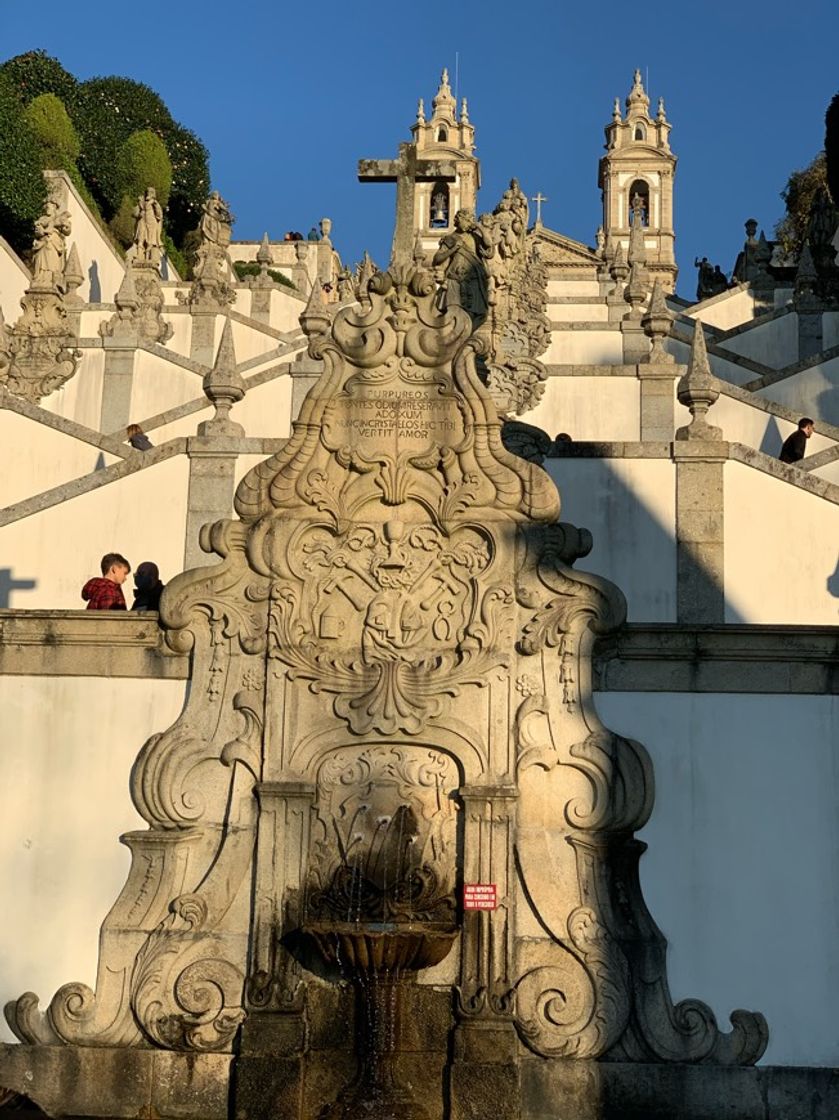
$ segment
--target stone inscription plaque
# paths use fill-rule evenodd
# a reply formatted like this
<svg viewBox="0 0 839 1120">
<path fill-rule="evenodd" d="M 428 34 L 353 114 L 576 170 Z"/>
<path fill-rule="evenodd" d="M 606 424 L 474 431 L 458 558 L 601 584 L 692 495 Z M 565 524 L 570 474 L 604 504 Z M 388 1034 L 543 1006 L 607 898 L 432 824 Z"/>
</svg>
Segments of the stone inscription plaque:
<svg viewBox="0 0 839 1120">
<path fill-rule="evenodd" d="M 348 446 L 362 450 L 380 448 L 391 450 L 421 450 L 432 444 L 455 445 L 463 440 L 464 431 L 461 415 L 454 399 L 432 394 L 426 388 L 395 387 L 367 390 L 363 396 L 340 396 L 329 409 L 324 422 L 324 434 L 327 445 L 334 449 Z"/>
</svg>

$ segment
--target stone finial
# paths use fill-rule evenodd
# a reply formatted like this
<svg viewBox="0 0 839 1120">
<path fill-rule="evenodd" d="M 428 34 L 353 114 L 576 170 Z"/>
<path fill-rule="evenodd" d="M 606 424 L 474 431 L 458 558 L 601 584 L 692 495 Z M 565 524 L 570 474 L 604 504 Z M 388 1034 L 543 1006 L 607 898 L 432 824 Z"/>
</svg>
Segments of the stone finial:
<svg viewBox="0 0 839 1120">
<path fill-rule="evenodd" d="M 648 309 L 640 321 L 645 333 L 651 340 L 651 347 L 648 362 L 653 363 L 673 364 L 674 360 L 673 356 L 663 349 L 663 340 L 669 336 L 674 316 L 667 306 L 664 292 L 660 280 L 656 279 L 653 286 Z"/>
<path fill-rule="evenodd" d="M 413 259 L 418 268 L 424 268 L 426 265 L 426 257 L 421 235 L 419 231 L 417 231 L 414 244 L 413 255 Z"/>
<path fill-rule="evenodd" d="M 800 306 L 817 302 L 816 297 L 819 279 L 818 274 L 810 247 L 809 240 L 805 240 L 799 259 L 795 280 L 795 304 Z"/>
<path fill-rule="evenodd" d="M 612 119 L 615 123 L 619 123 L 622 121 L 622 117 L 619 97 L 615 97 L 613 107 Z"/>
<path fill-rule="evenodd" d="M 331 245 L 330 237 L 332 226 L 332 218 L 324 217 L 319 220 L 319 227 L 321 235 L 321 241 Z"/>
<path fill-rule="evenodd" d="M 432 101 L 433 115 L 436 117 L 441 115 L 445 115 L 453 119 L 456 105 L 449 83 L 449 76 L 447 68 L 443 68 L 440 85 L 436 94 Z"/>
<path fill-rule="evenodd" d="M 328 336 L 332 320 L 324 296 L 321 283 L 316 279 L 312 286 L 306 306 L 299 318 L 302 331 L 309 341 L 310 353 L 313 346 Z"/>
<path fill-rule="evenodd" d="M 664 98 L 660 96 L 658 100 L 657 121 L 660 123 L 667 123 Z"/>
<path fill-rule="evenodd" d="M 619 242 L 615 251 L 613 259 L 610 268 L 610 273 L 614 281 L 619 284 L 626 280 L 630 270 L 627 262 L 626 255 L 622 242 Z"/>
<path fill-rule="evenodd" d="M 676 440 L 692 440 L 717 441 L 722 439 L 722 429 L 709 425 L 706 418 L 708 410 L 717 400 L 719 396 L 717 380 L 712 373 L 709 365 L 703 328 L 700 320 L 696 318 L 691 352 L 686 373 L 680 379 L 677 385 L 677 395 L 680 403 L 689 409 L 692 417 L 690 424 L 678 429 L 675 436 Z"/>
<path fill-rule="evenodd" d="M 245 396 L 246 388 L 243 380 L 236 368 L 236 360 L 231 321 L 228 315 L 225 320 L 219 347 L 214 365 L 203 377 L 203 391 L 215 408 L 214 418 L 200 424 L 198 429 L 199 435 L 243 435 L 243 428 L 229 419 L 231 407 Z"/>
<path fill-rule="evenodd" d="M 764 230 L 761 231 L 755 255 L 755 260 L 758 266 L 759 271 L 766 271 L 771 260 L 771 249 L 765 235 Z"/>
<path fill-rule="evenodd" d="M 84 280 L 84 275 L 82 271 L 78 250 L 75 241 L 70 247 L 64 269 L 65 303 L 69 306 L 79 306 L 84 302 L 76 293 Z"/>
<path fill-rule="evenodd" d="M 425 123 L 424 99 L 421 96 L 418 100 L 417 112 L 416 119 L 418 123 Z"/>
<path fill-rule="evenodd" d="M 642 315 L 642 306 L 647 296 L 647 288 L 643 266 L 636 261 L 630 265 L 629 281 L 623 296 L 630 305 L 630 310 L 625 317 L 629 319 L 640 320 Z"/>
<path fill-rule="evenodd" d="M 269 237 L 267 232 L 265 232 L 256 255 L 256 260 L 261 266 L 264 265 L 266 269 L 273 263 L 273 258 L 270 247 Z"/>
<path fill-rule="evenodd" d="M 467 98 L 463 97 L 461 101 L 460 123 L 465 125 L 470 123 L 469 120 Z"/>
<path fill-rule="evenodd" d="M 640 69 L 634 70 L 633 85 L 626 100 L 626 106 L 628 113 L 634 110 L 647 116 L 650 102 L 642 81 Z"/>
</svg>

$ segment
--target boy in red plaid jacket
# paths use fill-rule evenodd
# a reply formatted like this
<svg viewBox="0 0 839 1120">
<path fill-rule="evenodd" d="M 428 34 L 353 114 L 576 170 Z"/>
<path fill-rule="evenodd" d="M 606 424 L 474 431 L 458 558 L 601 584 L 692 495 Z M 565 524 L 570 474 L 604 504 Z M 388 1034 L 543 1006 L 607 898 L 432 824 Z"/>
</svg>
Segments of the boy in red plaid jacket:
<svg viewBox="0 0 839 1120">
<path fill-rule="evenodd" d="M 121 586 L 131 570 L 129 562 L 119 553 L 109 553 L 102 557 L 101 564 L 102 577 L 93 578 L 87 581 L 81 592 L 82 599 L 87 600 L 87 610 L 126 610 L 126 604 Z"/>
</svg>

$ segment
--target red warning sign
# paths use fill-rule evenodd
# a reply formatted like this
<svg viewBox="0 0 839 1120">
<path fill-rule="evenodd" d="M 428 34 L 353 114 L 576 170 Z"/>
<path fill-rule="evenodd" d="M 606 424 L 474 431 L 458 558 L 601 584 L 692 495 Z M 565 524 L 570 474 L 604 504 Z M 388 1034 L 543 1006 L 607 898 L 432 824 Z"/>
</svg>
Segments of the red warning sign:
<svg viewBox="0 0 839 1120">
<path fill-rule="evenodd" d="M 495 883 L 466 883 L 463 889 L 463 902 L 464 910 L 495 910 L 497 906 L 497 889 Z"/>
</svg>

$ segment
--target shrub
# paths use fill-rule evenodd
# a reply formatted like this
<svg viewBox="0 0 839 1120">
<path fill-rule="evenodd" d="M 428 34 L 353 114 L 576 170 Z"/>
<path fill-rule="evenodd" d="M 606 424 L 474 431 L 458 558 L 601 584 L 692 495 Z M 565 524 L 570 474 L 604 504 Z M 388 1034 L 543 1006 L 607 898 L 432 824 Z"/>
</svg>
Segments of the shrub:
<svg viewBox="0 0 839 1120">
<path fill-rule="evenodd" d="M 53 93 L 44 93 L 33 99 L 23 111 L 24 119 L 36 137 L 41 147 L 43 166 L 50 169 L 62 168 L 67 169 L 74 166 L 80 151 L 80 142 L 72 122 L 62 101 Z"/>
<path fill-rule="evenodd" d="M 176 122 L 159 96 L 147 86 L 125 78 L 94 78 L 79 87 L 75 103 L 74 117 L 83 143 L 79 164 L 86 180 L 99 200 L 107 217 L 113 216 L 121 205 L 123 194 L 117 164 L 119 150 L 134 132 L 151 131 L 163 141 L 171 163 L 172 179 L 165 225 L 176 244 L 181 246 L 187 232 L 196 226 L 200 217 L 201 206 L 209 191 L 208 155 L 204 146 L 196 136 Z"/>
<path fill-rule="evenodd" d="M 45 93 L 51 93 L 58 97 L 71 112 L 78 84 L 74 76 L 64 69 L 58 60 L 48 55 L 42 50 L 34 50 L 16 56 L 8 60 L 0 66 L 0 74 L 7 79 L 22 104 L 26 105 Z"/>
<path fill-rule="evenodd" d="M 124 78 L 94 78 L 79 87 L 74 118 L 82 144 L 79 166 L 93 193 L 98 199 L 106 217 L 112 217 L 122 203 L 123 192 L 118 165 L 120 149 L 133 133 L 148 130 L 160 134 L 163 125 L 171 123 L 171 116 L 159 96 L 143 84 Z"/>
<path fill-rule="evenodd" d="M 47 195 L 46 186 L 42 173 L 42 162 L 38 142 L 24 120 L 22 106 L 14 89 L 4 75 L 0 73 L 0 232 L 20 255 L 31 250 L 34 221 L 43 211 Z"/>
<path fill-rule="evenodd" d="M 807 167 L 791 174 L 781 195 L 786 205 L 786 214 L 775 227 L 775 236 L 781 242 L 785 253 L 797 256 L 803 246 L 806 237 L 810 211 L 814 198 L 819 188 L 827 186 L 825 153 L 821 151 Z"/>
<path fill-rule="evenodd" d="M 116 174 L 121 197 L 130 196 L 134 201 L 149 185 L 154 187 L 161 206 L 166 208 L 171 190 L 173 170 L 164 142 L 150 130 L 142 130 L 131 135 L 120 148 L 117 160 Z"/>
<path fill-rule="evenodd" d="M 234 261 L 233 267 L 238 279 L 243 281 L 246 277 L 259 275 L 261 271 L 261 265 L 257 262 Z M 275 282 L 291 289 L 297 292 L 297 287 L 285 274 L 270 268 L 267 271 L 268 276 Z"/>
</svg>

